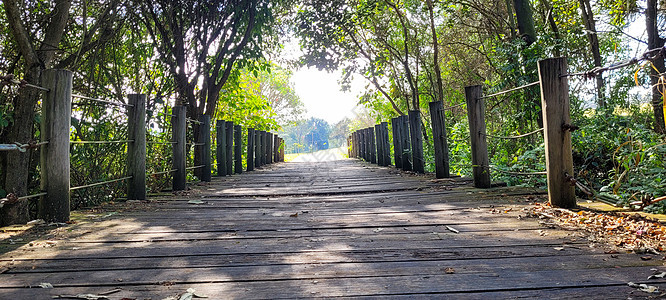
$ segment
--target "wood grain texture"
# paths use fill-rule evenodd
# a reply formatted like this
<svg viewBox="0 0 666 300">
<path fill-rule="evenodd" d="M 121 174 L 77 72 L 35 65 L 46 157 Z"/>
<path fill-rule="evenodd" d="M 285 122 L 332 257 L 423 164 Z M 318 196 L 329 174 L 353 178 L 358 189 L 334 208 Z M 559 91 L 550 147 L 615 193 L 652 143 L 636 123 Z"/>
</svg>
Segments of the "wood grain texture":
<svg viewBox="0 0 666 300">
<path fill-rule="evenodd" d="M 185 190 L 186 188 L 186 134 L 187 127 L 186 116 L 186 106 L 175 106 L 172 111 L 173 116 L 171 121 L 173 133 L 172 134 L 174 144 L 172 146 L 173 167 L 174 171 L 172 189 L 175 191 Z"/>
<path fill-rule="evenodd" d="M 146 200 L 146 120 L 146 94 L 130 94 L 128 97 L 128 103 L 132 105 L 128 109 L 128 134 L 127 139 L 133 142 L 128 142 L 127 151 L 127 176 L 133 177 L 128 181 L 127 188 L 127 198 L 135 200 Z"/>
<path fill-rule="evenodd" d="M 112 205 L 67 227 L 55 228 L 42 239 L 24 235 L 0 242 L 0 268 L 9 267 L 0 276 L 0 299 L 45 299 L 58 295 L 103 292 L 121 288 L 108 298 L 162 299 L 184 293 L 189 287 L 214 299 L 279 299 L 348 297 L 371 298 L 449 298 L 453 299 L 538 298 L 643 298 L 650 295 L 625 286 L 628 281 L 644 283 L 654 268 L 663 269 L 661 259 L 642 260 L 640 255 L 624 253 L 608 254 L 603 244 L 589 242 L 586 234 L 543 226 L 540 219 L 527 217 L 523 211 L 536 196 L 545 199 L 545 191 L 515 187 L 476 189 L 469 178 L 434 179 L 432 175 L 416 175 L 354 159 L 316 163 L 276 163 L 231 177 L 218 177 L 185 193 L 138 202 Z M 647 284 L 665 287 L 666 280 L 656 279 Z M 52 283 L 53 289 L 36 288 L 44 282 Z M 115 208 L 118 213 L 107 216 Z"/>
<path fill-rule="evenodd" d="M 563 125 L 571 124 L 568 79 L 561 74 L 567 74 L 567 63 L 565 58 L 556 58 L 539 61 L 538 67 L 539 71 L 541 86 L 542 110 L 544 126 L 547 178 L 549 197 L 551 204 L 557 207 L 571 208 L 576 206 L 575 190 L 573 185 L 568 182 L 566 175 L 574 175 L 571 140 L 571 134 L 569 130 L 564 130 Z"/>
<path fill-rule="evenodd" d="M 465 94 L 467 106 L 468 119 L 470 131 L 473 177 L 475 187 L 480 188 L 490 188 L 491 184 L 486 136 L 485 113 L 485 102 L 482 97 L 482 87 L 479 85 L 465 87 Z"/>
<path fill-rule="evenodd" d="M 43 72 L 43 81 L 46 88 L 50 90 L 45 96 L 42 106 L 43 121 L 41 125 L 41 139 L 50 142 L 41 148 L 40 153 L 41 181 L 40 180 L 41 190 L 47 192 L 47 195 L 40 197 L 39 206 L 39 217 L 50 222 L 65 222 L 69 220 L 70 214 L 70 171 L 69 148 L 69 134 L 71 119 L 71 99 L 73 75 L 71 71 L 51 69 Z"/>
</svg>

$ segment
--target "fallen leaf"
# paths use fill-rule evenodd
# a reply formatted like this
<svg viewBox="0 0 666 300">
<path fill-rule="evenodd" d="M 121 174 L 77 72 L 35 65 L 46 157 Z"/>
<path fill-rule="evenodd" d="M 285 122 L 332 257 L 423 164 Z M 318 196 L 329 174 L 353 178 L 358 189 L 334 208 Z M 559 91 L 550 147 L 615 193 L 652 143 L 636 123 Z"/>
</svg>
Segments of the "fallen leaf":
<svg viewBox="0 0 666 300">
<path fill-rule="evenodd" d="M 298 217 L 298 213 L 293 213 L 295 214 L 290 215 L 290 217 L 294 217 L 292 218 Z"/>
<path fill-rule="evenodd" d="M 630 282 L 629 281 L 628 286 L 639 289 L 641 291 L 649 293 L 659 293 L 659 288 L 655 286 L 649 286 L 645 284 L 636 284 L 632 282 Z"/>
<path fill-rule="evenodd" d="M 198 205 L 201 204 L 205 204 L 205 202 L 200 200 L 191 200 L 186 203 L 191 204 Z"/>
<path fill-rule="evenodd" d="M 53 288 L 53 285 L 49 283 L 41 283 L 38 285 L 42 288 Z"/>
<path fill-rule="evenodd" d="M 383 231 L 383 228 L 377 228 L 372 231 L 376 233 Z"/>
<path fill-rule="evenodd" d="M 655 278 L 662 278 L 666 277 L 666 272 L 661 272 L 661 273 L 650 275 L 647 279 L 649 280 Z"/>
<path fill-rule="evenodd" d="M 445 226 L 447 230 L 448 230 L 454 233 L 458 234 L 459 232 L 460 231 L 456 229 L 449 226 Z"/>
<path fill-rule="evenodd" d="M 553 249 L 557 250 L 558 251 L 563 251 L 566 249 L 563 247 L 554 247 Z"/>
<path fill-rule="evenodd" d="M 644 256 L 640 257 L 642 259 L 640 260 L 648 261 L 646 260 L 650 260 L 653 258 L 650 256 Z"/>
<path fill-rule="evenodd" d="M 455 273 L 455 269 L 450 267 L 448 267 L 445 269 L 445 273 L 448 274 L 453 274 Z"/>
</svg>

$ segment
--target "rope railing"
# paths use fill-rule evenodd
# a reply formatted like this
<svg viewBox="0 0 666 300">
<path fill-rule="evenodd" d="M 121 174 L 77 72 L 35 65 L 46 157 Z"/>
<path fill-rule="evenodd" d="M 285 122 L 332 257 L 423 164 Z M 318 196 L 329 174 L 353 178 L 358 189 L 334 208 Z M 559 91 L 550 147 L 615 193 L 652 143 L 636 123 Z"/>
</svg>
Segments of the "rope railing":
<svg viewBox="0 0 666 300">
<path fill-rule="evenodd" d="M 616 62 L 606 66 L 600 67 L 596 67 L 590 70 L 582 72 L 573 73 L 565 74 L 561 74 L 560 77 L 581 76 L 585 77 L 586 79 L 590 79 L 602 74 L 602 73 L 606 71 L 610 71 L 622 68 L 640 63 L 642 61 L 651 61 L 660 57 L 666 57 L 666 47 L 662 47 L 658 48 L 650 49 L 643 53 L 640 57 L 636 57 Z"/>
<path fill-rule="evenodd" d="M 178 171 L 178 169 L 170 169 L 172 170 L 157 172 L 146 174 L 147 176 L 151 176 L 167 174 L 172 173 Z"/>
<path fill-rule="evenodd" d="M 462 102 L 464 103 L 461 103 L 454 105 L 442 108 L 444 109 L 442 110 L 450 110 L 454 108 L 460 107 L 464 105 L 466 105 L 466 103 Z"/>
<path fill-rule="evenodd" d="M 205 167 L 205 165 L 197 165 L 199 166 L 186 167 L 185 169 L 187 170 L 191 170 Z"/>
<path fill-rule="evenodd" d="M 525 137 L 530 136 L 543 131 L 545 129 L 541 128 L 534 131 L 527 133 L 519 135 L 513 136 L 500 136 L 489 134 L 483 133 L 480 131 L 479 130 L 479 134 L 484 136 L 493 138 L 502 139 L 517 139 Z"/>
<path fill-rule="evenodd" d="M 171 142 L 173 141 L 165 142 L 148 141 L 145 143 L 150 144 L 165 145 L 169 145 L 176 144 L 179 142 Z"/>
<path fill-rule="evenodd" d="M 25 152 L 28 150 L 36 149 L 43 145 L 49 144 L 47 140 L 42 142 L 31 142 L 24 144 L 23 144 L 17 142 L 13 144 L 0 144 L 0 151 L 16 151 Z"/>
<path fill-rule="evenodd" d="M 122 181 L 133 178 L 131 177 L 133 176 L 125 176 L 127 177 L 123 177 L 116 179 L 100 182 L 90 184 L 74 187 L 70 187 L 70 191 L 71 191 L 88 188 L 97 186 L 104 185 L 121 181 Z"/>
<path fill-rule="evenodd" d="M 27 87 L 47 92 L 51 91 L 50 90 L 46 88 L 37 85 L 31 84 L 24 80 L 18 80 L 14 79 L 14 75 L 13 74 L 9 74 L 4 76 L 0 76 L 0 82 L 5 85 L 11 84 L 16 85 L 18 85 L 20 88 Z"/>
<path fill-rule="evenodd" d="M 128 143 L 132 143 L 135 141 L 133 140 L 120 140 L 100 141 L 82 141 L 70 140 L 70 144 L 111 144 Z"/>
<path fill-rule="evenodd" d="M 498 96 L 505 94 L 523 89 L 540 84 L 540 81 L 536 81 L 525 85 L 514 88 L 496 93 L 488 95 L 485 95 L 479 98 L 483 99 L 490 98 Z"/>
<path fill-rule="evenodd" d="M 33 198 L 35 198 L 47 195 L 47 193 L 45 192 L 41 192 L 36 194 L 18 197 L 17 197 L 13 194 L 8 194 L 7 197 L 0 199 L 0 208 L 1 208 L 6 204 L 13 204 L 17 202 Z"/>
<path fill-rule="evenodd" d="M 129 107 L 133 107 L 133 105 L 119 102 L 115 102 L 107 100 L 97 98 L 89 97 L 81 95 L 76 94 L 72 94 L 73 99 L 74 98 L 78 98 L 92 101 L 109 104 L 118 106 Z"/>
<path fill-rule="evenodd" d="M 202 124 L 202 122 L 200 121 L 189 118 L 186 118 L 186 121 L 189 122 L 197 124 Z"/>
</svg>

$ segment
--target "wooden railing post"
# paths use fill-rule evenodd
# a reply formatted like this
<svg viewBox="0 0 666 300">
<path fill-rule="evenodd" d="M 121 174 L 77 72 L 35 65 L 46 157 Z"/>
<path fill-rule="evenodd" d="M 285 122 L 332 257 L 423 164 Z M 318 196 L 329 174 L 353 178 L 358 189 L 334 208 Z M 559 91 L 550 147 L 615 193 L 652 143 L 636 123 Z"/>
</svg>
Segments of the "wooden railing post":
<svg viewBox="0 0 666 300">
<path fill-rule="evenodd" d="M 128 132 L 127 139 L 130 140 L 127 147 L 127 176 L 131 176 L 127 185 L 127 199 L 134 200 L 146 200 L 146 124 L 146 95 L 142 94 L 130 94 L 128 97 L 128 103 L 133 106 L 128 107 Z"/>
<path fill-rule="evenodd" d="M 242 172 L 242 129 L 240 125 L 235 125 L 234 128 L 234 170 L 236 174 L 241 174 Z"/>
<path fill-rule="evenodd" d="M 254 161 L 255 168 L 257 168 L 261 167 L 261 163 L 262 143 L 262 131 L 258 130 L 255 130 L 255 158 L 254 156 L 255 162 Z"/>
<path fill-rule="evenodd" d="M 227 176 L 226 167 L 226 125 L 224 120 L 216 120 L 216 148 L 217 170 L 217 176 Z"/>
<path fill-rule="evenodd" d="M 434 146 L 436 178 L 446 178 L 450 177 L 450 173 L 448 149 L 447 135 L 446 130 L 443 106 L 443 101 L 435 101 L 429 103 L 430 112 L 432 125 Z"/>
<path fill-rule="evenodd" d="M 412 171 L 412 165 L 411 158 L 412 160 L 411 149 L 411 143 L 409 125 L 409 118 L 406 114 L 399 117 L 401 122 L 400 130 L 401 129 L 400 133 L 402 148 L 402 169 L 405 171 Z"/>
<path fill-rule="evenodd" d="M 283 138 L 280 138 L 280 162 L 284 162 L 284 158 L 286 145 Z"/>
<path fill-rule="evenodd" d="M 233 165 L 234 160 L 233 151 L 234 142 L 233 144 L 234 128 L 234 123 L 230 121 L 225 122 L 226 128 L 225 132 L 226 134 L 226 150 L 225 148 L 226 156 L 226 175 L 233 175 Z"/>
<path fill-rule="evenodd" d="M 384 152 L 383 146 L 381 129 L 381 125 L 377 123 L 374 127 L 374 136 L 376 147 L 376 160 L 378 165 L 380 166 L 384 166 L 384 157 L 383 150 Z"/>
<path fill-rule="evenodd" d="M 418 173 L 425 173 L 424 167 L 423 150 L 423 143 L 422 126 L 420 116 L 420 111 L 416 110 L 412 110 L 408 112 L 409 118 L 409 123 L 411 140 L 412 146 L 413 170 Z"/>
<path fill-rule="evenodd" d="M 568 78 L 560 75 L 567 74 L 567 65 L 566 58 L 553 58 L 539 61 L 538 66 L 540 78 L 545 145 L 548 192 L 549 200 L 554 207 L 571 208 L 576 207 L 575 188 L 569 182 L 568 176 L 573 176 L 573 164 L 570 127 L 571 123 Z"/>
<path fill-rule="evenodd" d="M 273 161 L 277 163 L 278 161 L 279 163 L 279 139 L 280 139 L 278 135 L 277 134 L 274 136 L 273 155 Z"/>
<path fill-rule="evenodd" d="M 267 161 L 266 159 L 267 145 L 267 138 L 268 134 L 266 131 L 262 131 L 261 134 L 261 158 L 261 166 L 266 165 Z"/>
<path fill-rule="evenodd" d="M 381 130 L 382 134 L 383 151 L 384 157 L 383 162 L 384 160 L 384 166 L 390 166 L 391 164 L 390 151 L 390 146 L 388 128 L 388 123 L 383 121 L 380 125 Z"/>
<path fill-rule="evenodd" d="M 199 179 L 203 182 L 212 182 L 211 151 L 211 135 L 210 130 L 211 126 L 211 120 L 210 116 L 206 115 L 202 115 L 198 118 L 201 123 L 199 125 L 199 141 L 196 143 L 203 144 L 200 148 L 202 168 L 196 169 L 199 170 L 198 175 Z"/>
<path fill-rule="evenodd" d="M 255 162 L 254 158 L 255 148 L 255 130 L 252 128 L 248 128 L 247 141 L 247 155 L 246 159 L 247 167 L 247 171 L 252 171 L 254 170 Z"/>
<path fill-rule="evenodd" d="M 400 127 L 400 121 L 399 117 L 391 119 L 392 134 L 393 140 L 394 152 L 395 168 L 402 168 L 402 147 L 400 133 L 401 132 Z"/>
<path fill-rule="evenodd" d="M 172 130 L 173 142 L 174 142 L 172 150 L 173 168 L 175 171 L 173 175 L 173 179 L 172 190 L 175 191 L 186 190 L 186 131 L 187 127 L 186 118 L 186 106 L 174 106 L 172 112 Z"/>
<path fill-rule="evenodd" d="M 368 138 L 370 141 L 370 146 L 369 144 L 370 150 L 370 162 L 374 164 L 378 163 L 377 162 L 377 148 L 375 140 L 375 128 L 373 127 L 368 127 Z"/>
<path fill-rule="evenodd" d="M 273 133 L 269 133 L 268 136 L 267 155 L 267 162 L 268 164 L 272 164 L 273 162 L 273 151 L 274 135 Z"/>
<path fill-rule="evenodd" d="M 371 160 L 370 148 L 369 129 L 370 128 L 364 128 L 363 130 L 364 150 L 364 160 L 368 162 Z"/>
<path fill-rule="evenodd" d="M 478 188 L 490 188 L 491 184 L 486 137 L 485 116 L 485 101 L 482 97 L 482 87 L 479 85 L 465 87 L 465 92 L 467 107 L 471 141 L 472 166 L 473 170 L 474 186 Z"/>
<path fill-rule="evenodd" d="M 40 198 L 38 208 L 40 217 L 47 222 L 68 222 L 70 217 L 70 172 L 69 143 L 71 116 L 72 80 L 73 76 L 71 71 L 58 69 L 44 70 L 42 77 L 45 88 L 49 89 L 43 100 L 42 107 L 41 139 L 49 143 L 41 147 L 40 158 L 41 182 L 41 191 L 48 193 Z"/>
</svg>

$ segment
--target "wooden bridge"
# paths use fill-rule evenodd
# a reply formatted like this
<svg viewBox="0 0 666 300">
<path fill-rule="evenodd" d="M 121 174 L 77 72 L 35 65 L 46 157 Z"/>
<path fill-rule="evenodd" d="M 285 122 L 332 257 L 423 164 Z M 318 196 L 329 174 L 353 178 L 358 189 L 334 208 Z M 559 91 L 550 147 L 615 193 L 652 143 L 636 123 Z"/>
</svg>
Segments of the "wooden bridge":
<svg viewBox="0 0 666 300">
<path fill-rule="evenodd" d="M 523 209 L 547 196 L 541 191 L 511 188 L 475 189 L 467 178 L 440 179 L 373 165 L 353 158 L 328 162 L 278 163 L 232 177 L 215 177 L 212 182 L 199 184 L 189 191 L 144 201 L 133 201 L 75 215 L 75 223 L 58 227 L 45 225 L 18 235 L 5 231 L 0 247 L 0 299 L 47 299 L 79 295 L 79 299 L 101 299 L 94 295 L 117 299 L 177 299 L 188 291 L 214 299 L 345 298 L 427 298 L 477 299 L 484 298 L 611 298 L 644 297 L 649 295 L 627 286 L 628 282 L 645 282 L 653 267 L 662 265 L 661 260 L 642 261 L 637 254 L 608 254 L 604 245 L 590 243 L 582 233 L 545 227 L 538 218 L 531 218 Z M 651 280 L 650 284 L 666 283 L 662 280 Z"/>
</svg>

